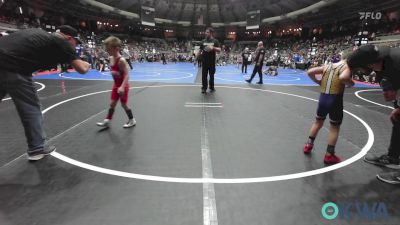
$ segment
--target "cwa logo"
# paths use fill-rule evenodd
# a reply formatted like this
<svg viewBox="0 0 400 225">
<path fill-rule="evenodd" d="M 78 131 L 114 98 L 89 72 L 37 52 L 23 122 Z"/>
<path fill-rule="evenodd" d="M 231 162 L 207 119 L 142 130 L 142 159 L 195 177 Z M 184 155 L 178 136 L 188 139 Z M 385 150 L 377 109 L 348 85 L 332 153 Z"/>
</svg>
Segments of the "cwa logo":
<svg viewBox="0 0 400 225">
<path fill-rule="evenodd" d="M 379 20 L 382 18 L 382 13 L 380 12 L 359 12 L 360 16 L 360 17 L 361 20 L 366 19 L 370 19 L 368 18 L 372 19 Z"/>
<path fill-rule="evenodd" d="M 371 204 L 366 202 L 362 203 L 342 203 L 336 204 L 332 202 L 328 202 L 323 205 L 321 212 L 323 217 L 328 220 L 332 220 L 338 217 L 343 220 L 349 220 L 357 218 L 363 220 L 376 220 L 389 219 L 390 217 L 385 203 L 381 202 L 375 202 Z"/>
</svg>

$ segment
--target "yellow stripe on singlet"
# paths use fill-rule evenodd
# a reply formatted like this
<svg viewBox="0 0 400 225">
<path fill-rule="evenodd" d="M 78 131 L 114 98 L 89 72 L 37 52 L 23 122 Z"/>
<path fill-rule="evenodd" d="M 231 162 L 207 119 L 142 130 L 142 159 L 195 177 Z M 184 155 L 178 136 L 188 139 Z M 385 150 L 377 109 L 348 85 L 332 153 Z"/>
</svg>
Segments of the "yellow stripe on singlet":
<svg viewBox="0 0 400 225">
<path fill-rule="evenodd" d="M 343 94 L 344 92 L 345 85 L 340 81 L 339 76 L 341 72 L 342 68 L 346 65 L 342 62 L 341 62 L 334 64 L 330 63 L 326 68 L 323 73 L 323 77 L 322 77 L 320 89 L 321 93 L 330 94 Z"/>
</svg>

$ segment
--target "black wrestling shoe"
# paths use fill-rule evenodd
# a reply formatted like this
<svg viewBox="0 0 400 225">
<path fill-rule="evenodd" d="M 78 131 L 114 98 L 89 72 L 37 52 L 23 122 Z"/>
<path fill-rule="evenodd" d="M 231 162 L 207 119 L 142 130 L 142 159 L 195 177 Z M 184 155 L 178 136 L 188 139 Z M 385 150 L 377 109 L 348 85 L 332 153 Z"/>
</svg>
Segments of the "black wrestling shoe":
<svg viewBox="0 0 400 225">
<path fill-rule="evenodd" d="M 392 157 L 386 154 L 380 156 L 372 155 L 366 156 L 364 157 L 364 161 L 378 166 L 381 166 L 394 169 L 400 169 L 399 162 L 400 160 L 397 158 Z"/>
</svg>

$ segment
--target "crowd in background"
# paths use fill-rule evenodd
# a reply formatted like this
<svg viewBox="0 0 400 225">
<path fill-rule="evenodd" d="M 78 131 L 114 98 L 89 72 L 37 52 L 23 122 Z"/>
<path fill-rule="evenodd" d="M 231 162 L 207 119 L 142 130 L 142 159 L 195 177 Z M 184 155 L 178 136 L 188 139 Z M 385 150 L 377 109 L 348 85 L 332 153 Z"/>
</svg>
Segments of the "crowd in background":
<svg viewBox="0 0 400 225">
<path fill-rule="evenodd" d="M 354 32 L 359 25 L 355 23 L 350 23 L 345 26 L 332 27 L 331 30 L 337 29 L 338 32 L 328 37 L 317 35 L 317 38 L 301 38 L 294 36 L 287 35 L 279 37 L 263 39 L 266 51 L 265 64 L 271 66 L 296 69 L 304 69 L 325 64 L 332 62 L 338 62 L 340 59 L 340 52 L 344 50 L 355 46 L 354 40 L 356 36 Z M 197 41 L 189 40 L 168 40 L 160 38 L 134 38 L 127 34 L 117 34 L 124 42 L 125 47 L 122 55 L 131 62 L 161 62 L 163 57 L 167 63 L 186 62 L 197 63 L 201 66 L 201 60 L 196 49 Z M 103 46 L 101 41 L 111 34 L 106 32 L 95 34 L 86 30 L 81 30 L 81 39 L 85 41 L 77 50 L 77 54 L 92 65 L 92 69 L 107 70 L 108 55 Z M 257 41 L 230 41 L 223 42 L 222 51 L 217 57 L 217 65 L 222 66 L 232 64 L 242 64 L 243 60 L 242 53 L 246 47 L 251 54 L 255 52 Z M 20 29 L 32 27 L 40 27 L 40 21 L 32 17 L 14 17 L 13 14 L 5 14 L 0 17 L 0 23 L 15 25 Z M 369 25 L 374 32 L 368 35 L 368 40 L 377 40 L 379 36 L 386 34 L 392 34 L 399 31 L 399 23 L 393 22 L 386 22 L 383 26 L 380 21 Z M 362 74 L 358 74 L 357 78 L 364 81 L 373 82 L 373 76 Z M 400 47 L 400 41 L 392 44 L 392 47 Z M 49 29 L 54 31 L 55 26 L 50 26 L 43 29 Z M 41 21 L 46 23 L 47 17 L 42 17 Z M 67 71 L 67 64 L 60 69 Z M 3 31 L 0 36 L 7 35 Z M 349 35 L 350 31 L 353 29 L 353 34 Z M 252 64 L 251 60 L 247 63 Z"/>
</svg>

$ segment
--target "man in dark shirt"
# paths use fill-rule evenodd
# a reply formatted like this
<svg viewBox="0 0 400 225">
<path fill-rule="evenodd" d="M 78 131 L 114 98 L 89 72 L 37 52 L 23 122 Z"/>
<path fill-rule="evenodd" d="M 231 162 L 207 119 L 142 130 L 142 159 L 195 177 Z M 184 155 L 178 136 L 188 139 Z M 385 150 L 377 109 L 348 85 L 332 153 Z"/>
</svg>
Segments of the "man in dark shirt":
<svg viewBox="0 0 400 225">
<path fill-rule="evenodd" d="M 39 29 L 28 29 L 16 32 L 6 37 L 0 38 L 0 102 L 7 93 L 13 100 L 23 124 L 28 145 L 28 160 L 38 160 L 56 150 L 54 146 L 48 146 L 45 141 L 46 137 L 43 127 L 43 119 L 41 107 L 35 86 L 32 79 L 32 73 L 40 69 L 48 68 L 55 65 L 63 63 L 69 63 L 80 73 L 86 73 L 89 69 L 89 64 L 81 60 L 76 56 L 74 47 L 79 43 L 77 30 L 64 24 L 55 34 L 51 34 Z"/>
<path fill-rule="evenodd" d="M 347 62 L 350 68 L 355 69 L 363 68 L 366 71 L 375 71 L 377 75 L 377 79 L 380 83 L 383 90 L 383 94 L 386 101 L 393 101 L 394 109 L 391 113 L 390 118 L 393 124 L 392 133 L 388 153 L 380 156 L 367 156 L 363 159 L 368 163 L 391 168 L 399 168 L 400 146 L 400 110 L 398 105 L 400 100 L 400 48 L 391 48 L 382 46 L 364 45 L 350 55 Z M 400 184 L 400 173 L 389 173 L 377 174 L 378 179 L 388 183 L 396 184 Z"/>
<path fill-rule="evenodd" d="M 162 52 L 161 59 L 163 63 L 163 65 L 166 65 L 167 64 L 165 54 L 163 53 Z"/>
<path fill-rule="evenodd" d="M 265 55 L 265 49 L 261 40 L 258 44 L 256 51 L 255 64 L 252 75 L 251 75 L 250 79 L 246 80 L 246 82 L 251 83 L 252 80 L 257 72 L 258 72 L 259 76 L 259 82 L 256 83 L 259 84 L 263 84 L 263 79 L 262 68 Z"/>
<path fill-rule="evenodd" d="M 205 33 L 206 35 L 206 39 L 204 39 L 201 43 L 200 49 L 200 53 L 202 58 L 202 93 L 205 94 L 208 86 L 208 74 L 210 75 L 209 84 L 210 91 L 213 92 L 215 91 L 214 84 L 214 76 L 216 69 L 215 70 L 216 58 L 216 53 L 219 53 L 221 50 L 218 40 L 213 38 L 214 30 L 211 28 L 207 28 Z"/>
<path fill-rule="evenodd" d="M 248 59 L 250 54 L 249 51 L 248 47 L 247 49 L 246 47 L 244 51 L 242 54 L 242 73 L 246 73 L 247 74 Z"/>
</svg>

